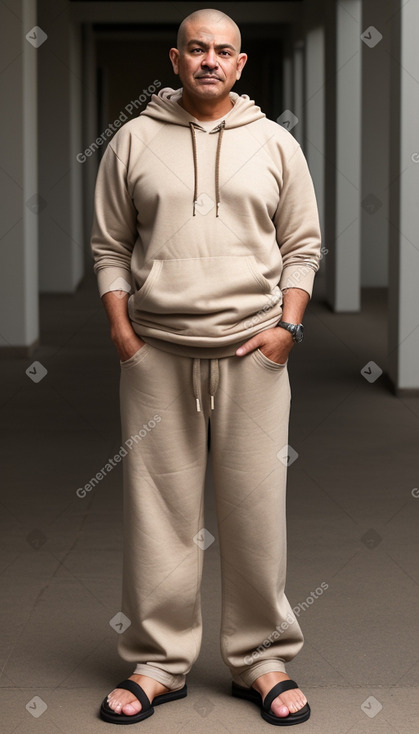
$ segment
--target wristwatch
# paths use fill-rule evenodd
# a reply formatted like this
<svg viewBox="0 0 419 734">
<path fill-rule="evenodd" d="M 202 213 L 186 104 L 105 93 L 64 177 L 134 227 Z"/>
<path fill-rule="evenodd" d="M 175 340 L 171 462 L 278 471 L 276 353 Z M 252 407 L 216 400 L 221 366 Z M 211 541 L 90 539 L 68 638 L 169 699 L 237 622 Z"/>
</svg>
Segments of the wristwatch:
<svg viewBox="0 0 419 734">
<path fill-rule="evenodd" d="M 293 324 L 283 321 L 279 321 L 276 326 L 283 328 L 287 330 L 291 333 L 294 342 L 299 343 L 303 340 L 304 333 L 304 329 L 303 324 Z"/>
</svg>

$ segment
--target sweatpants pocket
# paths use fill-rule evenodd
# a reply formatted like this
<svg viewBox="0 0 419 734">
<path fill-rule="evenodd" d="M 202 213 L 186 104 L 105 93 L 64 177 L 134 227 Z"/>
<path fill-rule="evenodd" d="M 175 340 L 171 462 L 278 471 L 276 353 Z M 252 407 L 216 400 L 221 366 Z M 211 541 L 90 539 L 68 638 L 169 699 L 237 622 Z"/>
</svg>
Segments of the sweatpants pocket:
<svg viewBox="0 0 419 734">
<path fill-rule="evenodd" d="M 126 360 L 122 361 L 120 359 L 120 367 L 123 369 L 128 369 L 131 367 L 136 365 L 145 359 L 152 346 L 146 343 L 140 347 L 131 357 Z"/>
<path fill-rule="evenodd" d="M 275 371 L 282 371 L 286 368 L 288 363 L 288 358 L 284 364 L 277 363 L 270 359 L 265 355 L 264 356 L 263 352 L 258 348 L 251 353 L 259 364 L 268 369 Z"/>
</svg>

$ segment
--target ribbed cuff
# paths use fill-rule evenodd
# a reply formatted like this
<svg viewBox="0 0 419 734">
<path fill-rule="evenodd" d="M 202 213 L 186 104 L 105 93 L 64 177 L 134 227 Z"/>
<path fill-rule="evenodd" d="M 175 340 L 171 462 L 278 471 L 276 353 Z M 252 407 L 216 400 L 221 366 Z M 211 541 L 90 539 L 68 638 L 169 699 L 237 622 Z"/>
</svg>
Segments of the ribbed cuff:
<svg viewBox="0 0 419 734">
<path fill-rule="evenodd" d="M 301 262 L 301 265 L 292 265 L 285 267 L 282 273 L 279 286 L 281 290 L 288 288 L 299 288 L 305 290 L 311 298 L 314 283 L 314 279 L 316 272 L 311 266 Z"/>
<path fill-rule="evenodd" d="M 120 290 L 126 291 L 128 293 L 132 293 L 132 285 L 131 272 L 122 267 L 110 266 L 96 271 L 99 293 L 101 298 L 106 292 Z"/>
</svg>

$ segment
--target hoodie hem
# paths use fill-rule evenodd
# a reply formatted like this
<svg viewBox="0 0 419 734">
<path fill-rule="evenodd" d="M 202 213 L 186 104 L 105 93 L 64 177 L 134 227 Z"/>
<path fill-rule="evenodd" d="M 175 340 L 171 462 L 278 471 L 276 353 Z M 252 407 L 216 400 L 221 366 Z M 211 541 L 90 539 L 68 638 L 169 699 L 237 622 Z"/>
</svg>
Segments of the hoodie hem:
<svg viewBox="0 0 419 734">
<path fill-rule="evenodd" d="M 267 329 L 275 327 L 278 322 L 281 318 L 282 308 L 279 313 L 275 314 L 268 320 L 261 324 L 250 329 L 242 337 L 237 339 L 232 343 L 220 345 L 215 337 L 213 340 L 214 346 L 201 346 L 162 339 L 147 334 L 147 329 L 139 324 L 131 321 L 132 327 L 139 337 L 145 342 L 163 351 L 188 357 L 209 359 L 226 357 L 235 355 L 236 350 L 241 346 L 259 333 Z"/>
<path fill-rule="evenodd" d="M 168 353 L 193 358 L 209 359 L 227 357 L 235 355 L 236 350 L 247 340 L 242 340 L 233 344 L 215 347 L 195 347 L 183 344 L 170 342 L 156 338 L 141 334 L 140 337 L 143 341 L 151 346 Z"/>
</svg>

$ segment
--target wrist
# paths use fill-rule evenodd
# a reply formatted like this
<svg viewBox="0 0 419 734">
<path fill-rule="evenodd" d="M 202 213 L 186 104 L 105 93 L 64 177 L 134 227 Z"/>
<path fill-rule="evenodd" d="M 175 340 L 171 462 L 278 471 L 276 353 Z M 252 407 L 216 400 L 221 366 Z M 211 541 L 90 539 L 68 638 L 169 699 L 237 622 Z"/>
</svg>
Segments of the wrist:
<svg viewBox="0 0 419 734">
<path fill-rule="evenodd" d="M 287 330 L 276 325 L 275 330 L 280 337 L 284 342 L 285 343 L 292 345 L 294 344 L 294 340 L 292 334 Z"/>
<path fill-rule="evenodd" d="M 133 336 L 137 336 L 130 322 L 122 324 L 120 323 L 111 325 L 111 337 L 112 341 L 116 342 L 120 342 L 125 340 Z"/>
</svg>

